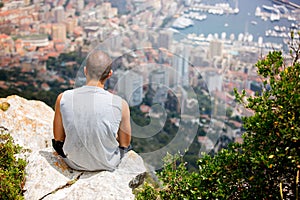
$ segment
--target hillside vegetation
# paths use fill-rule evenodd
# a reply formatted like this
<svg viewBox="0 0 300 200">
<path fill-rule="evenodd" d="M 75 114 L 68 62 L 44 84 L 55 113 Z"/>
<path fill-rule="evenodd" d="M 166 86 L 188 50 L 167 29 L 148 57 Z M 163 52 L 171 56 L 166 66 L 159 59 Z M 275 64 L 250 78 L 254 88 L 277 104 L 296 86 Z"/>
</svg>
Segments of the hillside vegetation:
<svg viewBox="0 0 300 200">
<path fill-rule="evenodd" d="M 222 150 L 213 157 L 206 154 L 201 157 L 198 161 L 199 170 L 190 174 L 186 167 L 186 163 L 182 162 L 182 156 L 178 155 L 172 156 L 167 156 L 163 171 L 157 173 L 160 183 L 146 182 L 143 187 L 136 190 L 136 199 L 299 199 L 300 144 L 300 65 L 299 61 L 300 53 L 300 31 L 296 40 L 293 33 L 291 34 L 290 51 L 291 58 L 289 61 L 285 60 L 281 52 L 275 51 L 270 53 L 256 64 L 258 76 L 263 80 L 263 91 L 261 95 L 256 95 L 252 97 L 245 97 L 245 90 L 240 93 L 235 91 L 236 100 L 246 108 L 251 110 L 255 113 L 249 117 L 244 117 L 243 121 L 246 131 L 243 135 L 243 144 L 234 143 L 230 144 L 228 148 Z"/>
<path fill-rule="evenodd" d="M 16 158 L 15 154 L 19 153 L 22 148 L 14 143 L 13 139 L 10 135 L 7 130 L 0 126 L 1 131 L 0 136 L 0 153 L 1 151 L 0 158 L 0 199 L 12 199 L 16 200 L 20 199 L 24 199 L 23 194 L 23 186 L 25 182 L 25 170 L 26 162 L 24 159 Z"/>
</svg>

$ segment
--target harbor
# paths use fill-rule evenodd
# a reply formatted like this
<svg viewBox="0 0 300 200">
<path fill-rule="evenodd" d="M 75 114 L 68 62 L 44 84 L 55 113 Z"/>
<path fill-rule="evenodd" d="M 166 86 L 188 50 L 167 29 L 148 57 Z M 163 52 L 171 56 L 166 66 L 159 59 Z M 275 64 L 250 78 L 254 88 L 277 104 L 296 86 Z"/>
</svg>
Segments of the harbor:
<svg viewBox="0 0 300 200">
<path fill-rule="evenodd" d="M 192 11 L 207 12 L 207 13 L 220 15 L 227 14 L 236 14 L 240 11 L 239 10 L 237 6 L 235 8 L 231 8 L 229 4 L 227 3 L 218 3 L 214 5 L 208 5 L 201 3 L 196 3 L 190 7 L 189 10 Z"/>
<path fill-rule="evenodd" d="M 297 4 L 286 0 L 271 0 L 275 3 L 277 3 L 286 5 L 288 8 L 293 9 L 300 9 L 300 5 Z"/>
<path fill-rule="evenodd" d="M 257 6 L 255 12 L 255 16 L 259 17 L 263 20 L 265 21 L 269 19 L 269 20 L 274 21 L 278 21 L 282 18 L 286 19 L 290 21 L 296 21 L 297 18 L 296 18 L 298 14 L 289 10 L 285 5 L 278 5 L 274 4 L 271 6 L 263 5 L 260 7 L 261 6 Z"/>
<path fill-rule="evenodd" d="M 237 1 L 237 0 L 228 1 L 228 3 L 221 3 L 222 7 L 215 0 L 214 2 L 201 0 L 203 1 L 194 1 L 188 6 L 182 9 L 178 17 L 184 17 L 193 21 L 193 24 L 179 30 L 184 35 L 192 34 L 201 35 L 206 38 L 210 35 L 222 35 L 224 32 L 228 40 L 229 37 L 236 39 L 242 35 L 248 35 L 255 42 L 261 41 L 262 43 L 281 44 L 279 45 L 272 45 L 278 47 L 286 42 L 290 36 L 290 31 L 299 29 L 299 14 L 300 10 L 295 7 L 291 8 L 290 3 L 280 3 L 275 4 L 275 2 L 271 0 L 255 0 L 251 2 L 244 0 Z M 204 16 L 201 20 L 197 20 L 195 16 Z M 218 9 L 218 12 L 212 12 L 208 9 Z"/>
</svg>

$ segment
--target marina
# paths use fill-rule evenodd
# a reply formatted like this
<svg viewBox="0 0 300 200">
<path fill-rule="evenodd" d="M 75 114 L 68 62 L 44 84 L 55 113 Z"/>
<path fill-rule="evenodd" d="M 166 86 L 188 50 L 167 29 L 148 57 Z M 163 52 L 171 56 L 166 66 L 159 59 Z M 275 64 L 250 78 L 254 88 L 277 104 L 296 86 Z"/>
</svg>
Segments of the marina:
<svg viewBox="0 0 300 200">
<path fill-rule="evenodd" d="M 206 12 L 212 14 L 220 15 L 227 14 L 237 14 L 239 11 L 238 7 L 233 8 L 232 9 L 228 3 L 218 3 L 214 5 L 208 5 L 201 3 L 196 3 L 190 7 L 189 10 L 191 11 Z"/>
<path fill-rule="evenodd" d="M 206 19 L 207 17 L 207 15 L 205 14 L 201 14 L 198 12 L 190 12 L 183 14 L 183 17 L 191 19 L 199 20 L 201 21 Z"/>
<path fill-rule="evenodd" d="M 272 21 L 278 21 L 282 18 L 288 19 L 290 21 L 296 21 L 296 16 L 297 14 L 293 12 L 290 12 L 285 5 L 277 5 L 273 4 L 272 6 L 262 5 L 262 7 L 257 6 L 255 12 L 255 16 L 260 17 L 261 17 L 261 19 L 265 20 L 265 21 L 269 19 Z"/>
<path fill-rule="evenodd" d="M 194 1 L 182 11 L 179 15 L 192 20 L 194 25 L 179 29 L 180 33 L 185 34 L 195 33 L 197 35 L 202 35 L 206 38 L 209 35 L 220 35 L 224 32 L 228 37 L 230 36 L 236 38 L 240 35 L 251 35 L 251 40 L 256 43 L 259 39 L 263 43 L 271 43 L 284 44 L 290 36 L 290 31 L 299 28 L 299 10 L 295 8 L 291 9 L 288 3 L 276 3 L 271 0 L 255 0 L 252 2 L 245 0 L 236 0 L 226 1 L 229 3 L 216 3 L 216 1 L 203 0 L 201 1 Z M 202 18 L 196 18 L 202 15 Z"/>
<path fill-rule="evenodd" d="M 300 9 L 300 5 L 297 4 L 286 0 L 271 0 L 275 3 L 283 4 L 292 9 Z"/>
</svg>

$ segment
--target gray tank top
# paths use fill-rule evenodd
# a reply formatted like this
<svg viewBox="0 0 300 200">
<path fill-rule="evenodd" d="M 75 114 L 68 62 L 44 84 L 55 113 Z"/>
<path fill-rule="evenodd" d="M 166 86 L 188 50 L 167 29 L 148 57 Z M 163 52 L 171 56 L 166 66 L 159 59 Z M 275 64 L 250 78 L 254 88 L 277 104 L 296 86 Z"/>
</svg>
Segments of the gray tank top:
<svg viewBox="0 0 300 200">
<path fill-rule="evenodd" d="M 71 90 L 65 91 L 62 96 L 60 106 L 63 124 L 66 136 L 63 148 L 69 162 L 70 167 L 79 170 L 97 171 L 98 170 L 114 170 L 120 162 L 120 154 L 116 138 L 122 114 L 122 99 L 118 96 L 112 94 L 101 88 L 93 86 L 85 86 Z"/>
</svg>

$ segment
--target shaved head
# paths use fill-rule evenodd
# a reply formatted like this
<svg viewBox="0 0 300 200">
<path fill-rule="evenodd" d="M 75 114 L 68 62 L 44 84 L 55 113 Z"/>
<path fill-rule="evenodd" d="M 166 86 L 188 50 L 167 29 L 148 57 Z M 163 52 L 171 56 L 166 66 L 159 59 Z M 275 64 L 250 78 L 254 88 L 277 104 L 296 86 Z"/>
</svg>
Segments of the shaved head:
<svg viewBox="0 0 300 200">
<path fill-rule="evenodd" d="M 104 81 L 108 76 L 111 70 L 112 59 L 111 61 L 111 59 L 107 54 L 100 50 L 93 50 L 89 55 L 86 62 L 87 75 L 91 78 L 89 79 Z"/>
</svg>

